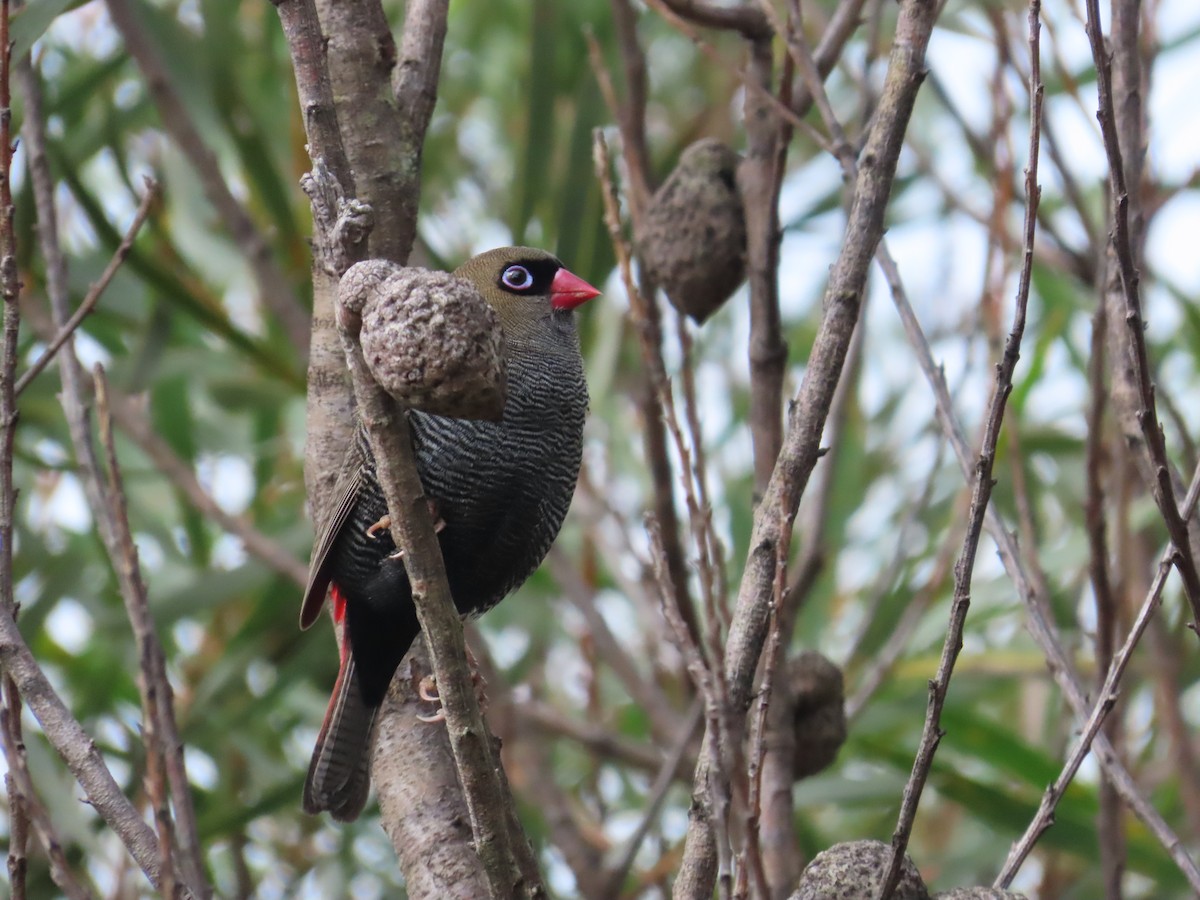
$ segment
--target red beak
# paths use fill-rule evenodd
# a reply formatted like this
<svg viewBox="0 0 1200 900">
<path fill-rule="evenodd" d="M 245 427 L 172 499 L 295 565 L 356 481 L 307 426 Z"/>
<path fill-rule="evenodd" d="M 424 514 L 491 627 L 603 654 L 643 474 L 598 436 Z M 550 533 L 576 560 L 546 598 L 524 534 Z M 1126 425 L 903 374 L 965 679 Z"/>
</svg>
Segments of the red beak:
<svg viewBox="0 0 1200 900">
<path fill-rule="evenodd" d="M 551 286 L 551 302 L 554 309 L 570 310 L 599 295 L 601 292 L 565 268 L 560 268 L 553 279 Z"/>
</svg>

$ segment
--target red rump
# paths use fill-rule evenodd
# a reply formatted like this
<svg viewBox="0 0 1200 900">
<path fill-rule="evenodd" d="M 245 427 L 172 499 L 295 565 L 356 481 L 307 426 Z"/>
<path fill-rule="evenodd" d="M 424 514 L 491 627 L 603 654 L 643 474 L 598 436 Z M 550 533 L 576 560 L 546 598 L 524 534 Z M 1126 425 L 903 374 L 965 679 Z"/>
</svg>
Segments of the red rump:
<svg viewBox="0 0 1200 900">
<path fill-rule="evenodd" d="M 333 607 L 333 615 L 336 625 L 341 627 L 339 639 L 339 651 L 341 668 L 345 666 L 349 646 L 348 637 L 345 633 L 346 598 L 337 584 L 332 582 L 330 589 Z M 336 690 L 334 696 L 338 696 Z"/>
</svg>

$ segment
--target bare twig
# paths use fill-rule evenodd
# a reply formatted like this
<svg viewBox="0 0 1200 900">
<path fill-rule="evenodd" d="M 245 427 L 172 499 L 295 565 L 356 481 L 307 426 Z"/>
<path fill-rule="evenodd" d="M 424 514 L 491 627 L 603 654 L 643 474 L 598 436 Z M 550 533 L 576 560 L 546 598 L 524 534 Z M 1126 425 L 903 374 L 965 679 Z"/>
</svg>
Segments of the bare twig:
<svg viewBox="0 0 1200 900">
<path fill-rule="evenodd" d="M 9 15 L 9 0 L 0 0 L 0 295 L 3 301 L 3 335 L 0 350 L 0 604 L 5 616 L 13 618 L 17 615 L 13 575 L 13 539 L 15 531 L 16 492 L 13 479 L 13 462 L 17 416 L 14 378 L 17 362 L 20 321 L 19 297 L 20 283 L 17 269 L 11 186 L 12 162 Z M 11 775 L 5 780 L 10 816 L 10 840 L 8 863 L 11 890 L 14 898 L 25 896 L 27 865 L 26 849 L 30 821 L 28 805 L 17 782 Z M 4 741 L 6 754 L 17 753 L 20 740 L 21 697 L 13 680 L 5 671 L 2 684 L 5 720 L 0 739 Z"/>
<path fill-rule="evenodd" d="M 49 363 L 78 328 L 86 316 L 92 312 L 106 288 L 128 255 L 135 239 L 160 194 L 158 184 L 153 179 L 145 178 L 145 192 L 132 221 L 123 238 L 98 280 L 92 284 L 76 311 L 49 341 L 41 356 L 22 374 L 15 387 L 15 393 L 20 394 L 25 388 Z"/>
<path fill-rule="evenodd" d="M 622 140 L 622 149 L 630 184 L 629 198 L 630 214 L 636 228 L 653 189 L 650 161 L 646 132 L 646 108 L 648 91 L 645 54 L 638 40 L 636 28 L 636 15 L 631 0 L 610 0 L 625 84 L 625 97 L 615 110 Z"/>
<path fill-rule="evenodd" d="M 1132 356 L 1139 406 L 1137 417 L 1154 472 L 1150 487 L 1171 538 L 1179 552 L 1175 564 L 1179 570 L 1192 612 L 1194 629 L 1200 629 L 1200 577 L 1188 538 L 1188 523 L 1179 513 L 1163 434 L 1156 410 L 1155 393 L 1145 341 L 1138 272 L 1134 256 L 1129 217 L 1130 213 L 1125 171 L 1115 118 L 1111 63 L 1100 28 L 1099 0 L 1086 0 L 1087 30 L 1097 74 L 1099 108 L 1097 112 L 1108 160 L 1113 207 L 1113 231 L 1111 242 L 1116 258 L 1123 292 L 1129 351 Z"/>
<path fill-rule="evenodd" d="M 765 490 L 782 443 L 783 413 L 783 386 L 788 349 L 784 339 L 778 287 L 780 238 L 779 197 L 792 130 L 785 120 L 771 114 L 772 83 L 773 51 L 769 38 L 751 41 L 746 74 L 761 90 L 747 91 L 743 118 L 747 135 L 747 156 L 738 168 L 737 179 L 743 201 L 747 238 L 746 273 L 750 291 L 750 332 L 748 346 L 751 392 L 749 418 L 752 439 L 756 497 Z M 784 90 L 790 90 L 790 77 L 784 72 Z"/>
<path fill-rule="evenodd" d="M 26 895 L 25 875 L 26 860 L 24 854 L 28 828 L 31 824 L 48 859 L 52 878 L 70 900 L 90 900 L 92 893 L 76 876 L 67 860 L 63 845 L 49 812 L 36 794 L 28 767 L 19 720 L 14 719 L 13 705 L 7 705 L 0 713 L 0 735 L 8 768 L 6 779 L 10 798 L 19 798 L 20 806 L 17 816 L 10 815 L 12 834 L 9 861 L 10 887 L 12 900 L 24 899 Z"/>
<path fill-rule="evenodd" d="M 663 759 L 655 779 L 647 795 L 639 825 L 622 847 L 617 861 L 612 865 L 608 878 L 608 885 L 602 895 L 617 897 L 637 853 L 658 816 L 665 801 L 668 790 L 677 778 L 681 766 L 703 720 L 704 704 L 697 698 L 688 714 L 668 755 Z"/>
<path fill-rule="evenodd" d="M 132 857 L 156 888 L 161 882 L 160 861 L 156 837 L 121 791 L 93 743 L 48 682 L 20 634 L 12 610 L 6 607 L 0 615 L 0 659 L 52 746 L 59 753 L 99 814 L 123 843 Z M 70 317 L 66 264 L 60 248 L 54 202 L 54 184 L 45 150 L 44 122 L 39 83 L 28 59 L 17 62 L 26 108 L 24 135 L 38 217 L 38 237 L 46 264 L 46 288 L 55 325 L 62 331 Z M 63 405 L 85 493 L 106 546 L 115 547 L 107 516 L 101 467 L 95 453 L 86 405 L 84 377 L 69 334 L 58 355 L 63 386 Z M 191 880 L 180 872 L 172 872 L 168 880 L 186 886 Z M 4 266 L 13 264 L 11 255 L 0 257 L 0 278 L 5 274 Z M 1 132 L 0 145 L 10 147 L 8 132 Z M 204 896 L 187 889 L 183 896 Z M 3 118 L 0 129 L 7 128 L 8 118 Z M 3 385 L 12 385 L 12 380 L 4 377 Z"/>
<path fill-rule="evenodd" d="M 728 732 L 727 697 L 722 689 L 722 679 L 715 677 L 701 645 L 693 640 L 682 619 L 669 601 L 673 591 L 656 523 L 650 521 L 647 526 L 651 542 L 655 573 L 659 583 L 664 615 L 672 629 L 676 646 L 684 657 L 687 669 L 704 703 L 706 727 L 698 771 L 712 772 L 712 779 L 697 779 L 693 786 L 693 803 L 702 802 L 710 808 L 715 836 L 715 848 L 719 894 L 725 900 L 732 897 L 733 871 L 729 827 L 732 803 L 730 774 L 734 766 L 729 758 L 731 748 Z"/>
<path fill-rule="evenodd" d="M 179 820 L 181 863 L 195 884 L 201 884 L 203 866 L 193 808 L 174 711 L 173 693 L 166 671 L 166 658 L 149 609 L 149 601 L 130 527 L 125 492 L 114 444 L 107 381 L 102 367 L 98 365 L 94 369 L 98 422 L 108 475 L 107 491 L 109 530 L 115 537 L 116 547 L 109 547 L 112 560 L 138 648 L 140 668 L 137 680 L 143 708 L 143 736 L 147 752 L 146 779 L 158 833 L 163 876 L 162 894 L 173 899 L 179 893 L 173 877 L 177 823 L 171 812 L 172 802 Z"/>
<path fill-rule="evenodd" d="M 1107 331 L 1107 302 L 1101 294 L 1092 319 L 1091 355 L 1088 364 L 1090 402 L 1087 413 L 1087 435 L 1085 449 L 1086 493 L 1084 509 L 1089 548 L 1089 575 L 1092 587 L 1096 619 L 1096 649 L 1097 679 L 1102 687 L 1112 662 L 1120 609 L 1110 580 L 1105 497 L 1102 472 L 1109 454 L 1104 432 L 1107 392 L 1105 381 Z M 1121 815 L 1120 799 L 1109 777 L 1102 771 L 1100 776 L 1099 795 L 1100 808 L 1097 825 L 1101 862 L 1105 875 L 1105 889 L 1108 900 L 1119 900 L 1124 856 L 1124 831 Z M 1120 719 L 1114 718 L 1106 729 L 1110 740 L 1117 744 Z M 1061 163 L 1056 161 L 1060 171 L 1065 171 Z"/>
<path fill-rule="evenodd" d="M 1102 725 L 1117 700 L 1117 687 L 1136 646 L 1161 602 L 1161 596 L 1178 550 L 1171 544 L 1162 556 L 1148 594 L 1123 644 L 1114 656 L 1090 713 L 1060 775 L 1046 790 L 1038 810 L 1023 836 L 1012 848 L 995 882 L 997 886 L 1007 887 L 1042 833 L 1051 825 L 1054 809 L 1095 741 Z M 1182 508 L 1185 516 L 1191 515 L 1200 499 L 1200 468 L 1196 469 Z M 1168 846 L 1168 850 L 1185 852 L 1176 840 L 1176 847 Z M 1189 880 L 1195 889 L 1198 882 L 1189 874 Z M 1121 783 L 1114 779 L 1114 787 Z"/>
<path fill-rule="evenodd" d="M 87 796 L 88 801 L 123 843 L 130 855 L 156 888 L 161 884 L 159 852 L 154 831 L 148 827 L 137 810 L 123 794 L 93 742 L 55 691 L 25 643 L 9 610 L 0 608 L 0 664 L 13 680 L 27 706 L 39 723 L 47 739 L 61 757 Z M 199 897 L 185 890 L 183 897 Z M 178 871 L 174 880 L 181 881 Z"/>
<path fill-rule="evenodd" d="M 1044 654 L 1048 667 L 1076 716 L 1082 721 L 1093 710 L 1048 612 L 1045 597 L 1025 570 L 1015 539 L 993 508 L 989 508 L 985 522 L 987 532 L 997 545 L 1002 563 L 1026 606 L 1030 633 Z M 938 419 L 954 450 L 964 476 L 971 478 L 973 474 L 971 452 L 953 410 L 953 405 L 941 370 L 934 361 L 926 338 L 908 300 L 896 265 L 887 250 L 886 243 L 880 243 L 879 259 L 905 330 L 924 374 L 933 391 Z M 1142 794 L 1107 738 L 1101 733 L 1096 738 L 1092 749 L 1124 801 L 1167 850 L 1187 879 L 1192 889 L 1200 892 L 1200 869 L 1168 824 Z"/>
<path fill-rule="evenodd" d="M 883 218 L 903 137 L 924 71 L 924 54 L 936 14 L 936 4 L 918 0 L 902 3 L 879 110 L 869 134 L 839 256 L 833 265 L 824 298 L 823 316 L 796 399 L 789 409 L 788 427 L 777 465 L 757 512 L 749 544 L 750 548 L 727 642 L 726 665 L 731 700 L 736 711 L 744 711 L 751 695 L 754 674 L 768 628 L 781 510 L 794 514 L 819 455 L 820 438 L 858 316 L 869 263 L 882 237 Z M 690 819 L 684 859 L 675 888 L 675 896 L 706 896 L 713 882 L 715 849 L 708 809 L 698 808 Z M 697 771 L 697 782 L 707 779 L 707 771 Z"/>
<path fill-rule="evenodd" d="M 594 167 L 601 189 L 605 221 L 630 304 L 630 312 L 639 337 L 639 346 L 646 369 L 642 406 L 647 422 L 647 452 L 650 459 L 655 492 L 655 515 L 674 595 L 672 599 L 676 612 L 687 627 L 693 642 L 702 642 L 704 633 L 685 582 L 675 580 L 687 575 L 679 536 L 672 489 L 673 473 L 667 453 L 666 431 L 672 435 L 683 462 L 683 479 L 693 534 L 703 534 L 700 511 L 707 508 L 706 489 L 703 482 L 697 485 L 688 450 L 679 427 L 663 355 L 660 312 L 654 299 L 642 293 L 632 276 L 632 250 L 621 229 L 619 206 L 611 176 L 612 163 L 603 131 L 597 129 L 593 136 Z M 701 585 L 710 626 L 715 622 L 717 572 L 712 564 L 713 543 L 700 538 L 696 545 L 701 557 Z"/>
<path fill-rule="evenodd" d="M 1037 180 L 1043 88 L 1040 78 L 1038 43 L 1040 0 L 1032 0 L 1029 15 L 1030 42 L 1032 59 L 1029 157 L 1026 168 L 1026 206 L 1023 261 L 1011 328 L 1002 359 L 997 367 L 983 438 L 976 465 L 967 532 L 955 569 L 955 587 L 948 628 L 937 673 L 930 683 L 929 703 L 921 740 L 910 777 L 904 791 L 899 821 L 892 839 L 892 860 L 878 896 L 886 899 L 898 882 L 920 797 L 932 766 L 933 758 L 941 738 L 940 717 L 954 666 L 962 646 L 962 635 L 970 600 L 970 589 L 975 559 L 993 484 L 992 474 L 1000 431 L 1024 332 L 1031 277 L 1040 187 Z"/>
</svg>

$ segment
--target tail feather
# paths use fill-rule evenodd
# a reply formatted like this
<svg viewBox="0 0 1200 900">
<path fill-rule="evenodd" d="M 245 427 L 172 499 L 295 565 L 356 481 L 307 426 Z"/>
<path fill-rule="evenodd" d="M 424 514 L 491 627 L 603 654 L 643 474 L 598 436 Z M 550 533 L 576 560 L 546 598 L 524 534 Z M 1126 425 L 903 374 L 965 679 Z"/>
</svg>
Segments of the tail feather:
<svg viewBox="0 0 1200 900">
<path fill-rule="evenodd" d="M 365 806 L 370 786 L 369 769 L 372 745 L 372 732 L 377 709 L 364 701 L 355 671 L 354 657 L 347 647 L 321 731 L 317 739 L 304 788 L 303 805 L 306 812 L 313 814 L 328 810 L 335 819 L 346 822 L 356 820 Z"/>
</svg>

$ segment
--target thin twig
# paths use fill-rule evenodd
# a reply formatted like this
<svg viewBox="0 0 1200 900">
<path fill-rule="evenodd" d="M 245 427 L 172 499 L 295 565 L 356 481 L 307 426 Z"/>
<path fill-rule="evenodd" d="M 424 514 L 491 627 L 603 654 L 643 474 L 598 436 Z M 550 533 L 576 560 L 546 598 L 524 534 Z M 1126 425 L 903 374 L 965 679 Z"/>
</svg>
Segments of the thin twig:
<svg viewBox="0 0 1200 900">
<path fill-rule="evenodd" d="M 1006 888 L 1010 883 L 1042 834 L 1052 823 L 1054 810 L 1098 736 L 1100 729 L 1117 700 L 1119 682 L 1132 656 L 1153 615 L 1161 604 L 1162 593 L 1178 552 L 1172 543 L 1162 555 L 1149 591 L 1123 644 L 1113 657 L 1095 703 L 1059 776 L 1046 790 L 1038 810 L 1022 837 L 1015 843 L 995 881 L 996 886 Z M 1200 499 L 1200 466 L 1195 471 L 1182 508 L 1182 515 L 1191 517 Z M 1198 883 L 1189 876 L 1189 880 L 1195 888 Z"/>
<path fill-rule="evenodd" d="M 1115 122 L 1111 62 L 1100 28 L 1099 0 L 1086 0 L 1087 32 L 1097 75 L 1099 106 L 1097 113 L 1108 161 L 1113 207 L 1113 229 L 1111 244 L 1116 256 L 1124 296 L 1125 317 L 1139 405 L 1137 417 L 1154 472 L 1150 487 L 1172 541 L 1179 550 L 1174 564 L 1179 569 L 1186 597 L 1192 609 L 1193 627 L 1200 634 L 1200 577 L 1188 538 L 1188 522 L 1180 515 L 1172 483 L 1164 436 L 1156 411 L 1155 392 L 1145 340 L 1139 283 L 1140 278 L 1134 258 L 1129 218 L 1129 202 L 1124 165 Z"/>
<path fill-rule="evenodd" d="M 820 439 L 859 313 L 868 270 L 882 237 L 884 216 L 904 135 L 925 69 L 925 53 L 937 11 L 937 4 L 912 0 L 902 3 L 878 112 L 868 135 L 840 252 L 832 268 L 823 300 L 823 315 L 795 402 L 789 406 L 787 431 L 775 470 L 756 514 L 749 542 L 749 550 L 727 641 L 725 662 L 731 701 L 739 716 L 749 703 L 755 673 L 768 630 L 781 511 L 795 512 L 820 453 Z M 684 857 L 675 886 L 675 896 L 708 896 L 716 875 L 712 862 L 716 856 L 712 812 L 701 804 L 690 817 Z M 707 774 L 699 770 L 696 780 L 703 781 Z"/>
<path fill-rule="evenodd" d="M 17 361 L 20 320 L 19 295 L 21 286 L 17 269 L 11 186 L 12 162 L 9 16 L 10 0 L 0 0 L 0 295 L 3 301 L 3 335 L 0 350 L 0 608 L 5 616 L 14 619 L 18 612 L 14 596 L 13 541 L 15 530 L 16 491 L 13 479 L 13 461 L 17 420 L 16 397 L 13 384 Z M 13 898 L 26 896 L 27 840 L 30 822 L 28 805 L 16 780 L 10 776 L 5 782 L 10 816 L 8 867 Z M 17 753 L 21 740 L 21 698 L 11 674 L 4 670 L 1 698 L 6 718 L 0 738 L 4 742 L 6 754 Z"/>
<path fill-rule="evenodd" d="M 729 829 L 732 801 L 730 789 L 732 764 L 728 757 L 727 717 L 721 707 L 726 704 L 719 680 L 715 677 L 700 645 L 693 640 L 684 622 L 668 599 L 673 593 L 657 524 L 651 520 L 646 524 L 651 543 L 655 574 L 659 582 L 663 613 L 672 629 L 675 643 L 686 662 L 687 670 L 704 703 L 706 727 L 701 759 L 707 762 L 706 770 L 712 777 L 697 777 L 693 787 L 693 803 L 699 795 L 712 808 L 713 824 L 716 834 L 717 876 L 719 893 L 723 900 L 731 900 L 733 870 Z"/>
<path fill-rule="evenodd" d="M 997 367 L 983 438 L 976 465 L 967 531 L 955 569 L 955 587 L 947 633 L 938 669 L 929 687 L 929 703 L 921 740 L 910 777 L 905 787 L 898 824 L 892 839 L 892 860 L 878 896 L 886 899 L 899 880 L 906 850 L 921 796 L 943 733 L 940 727 L 940 716 L 949 688 L 949 681 L 962 644 L 963 629 L 970 602 L 970 589 L 975 560 L 993 485 L 992 474 L 1000 431 L 1024 332 L 1031 278 L 1040 186 L 1037 182 L 1043 88 L 1040 78 L 1038 40 L 1040 0 L 1031 0 L 1029 22 L 1032 64 L 1029 156 L 1026 168 L 1026 193 L 1029 200 L 1026 207 L 1024 253 L 1011 328 L 1002 358 Z"/>
<path fill-rule="evenodd" d="M 620 857 L 610 870 L 607 888 L 601 892 L 603 896 L 618 896 L 620 888 L 632 866 L 637 853 L 662 809 L 668 791 L 678 776 L 679 770 L 703 720 L 704 705 L 698 698 L 693 704 L 670 752 L 663 760 L 643 806 L 642 819 L 630 838 L 625 843 L 620 852 Z"/>
<path fill-rule="evenodd" d="M 1108 304 L 1101 292 L 1092 319 L 1091 353 L 1088 364 L 1090 402 L 1087 412 L 1087 435 L 1085 445 L 1085 524 L 1089 547 L 1089 573 L 1096 619 L 1095 647 L 1097 679 L 1102 687 L 1112 663 L 1120 608 L 1111 584 L 1105 510 L 1105 494 L 1102 471 L 1110 453 L 1105 434 L 1107 390 L 1105 379 L 1107 360 Z M 1106 893 L 1110 900 L 1119 898 L 1124 856 L 1124 831 L 1120 799 L 1108 775 L 1101 770 L 1099 788 L 1098 839 Z M 1121 720 L 1115 717 L 1105 728 L 1110 740 L 1117 744 Z M 1065 171 L 1060 161 L 1055 161 L 1061 171 Z M 1069 191 L 1072 183 L 1063 180 Z"/>
<path fill-rule="evenodd" d="M 748 873 L 753 873 L 755 880 L 755 897 L 770 897 L 772 888 L 782 886 L 768 885 L 759 833 L 762 799 L 763 772 L 768 724 L 768 714 L 774 691 L 774 685 L 782 655 L 782 612 L 787 580 L 787 567 L 790 538 L 794 520 L 793 516 L 780 523 L 781 539 L 777 546 L 777 565 L 769 635 L 764 653 L 763 674 L 751 727 L 748 778 L 749 784 L 745 828 L 746 834 L 742 857 L 743 865 L 739 867 L 737 896 L 743 898 L 749 897 Z"/>
<path fill-rule="evenodd" d="M 120 555 L 112 559 L 138 649 L 140 665 L 137 681 L 143 709 L 142 729 L 146 752 L 146 785 L 158 833 L 163 879 L 160 889 L 165 896 L 173 899 L 178 893 L 174 878 L 176 831 L 170 807 L 166 770 L 170 747 L 163 725 L 169 720 L 174 726 L 173 693 L 166 674 L 165 657 L 149 608 L 149 601 L 129 523 L 127 502 L 113 437 L 107 382 L 103 368 L 98 363 L 94 370 L 98 425 L 108 473 L 107 497 L 111 527 L 117 538 Z"/>
<path fill-rule="evenodd" d="M 67 860 L 63 845 L 49 812 L 36 793 L 28 767 L 25 747 L 21 739 L 20 722 L 14 719 L 12 706 L 7 706 L 0 713 L 0 735 L 8 768 L 7 776 L 9 797 L 20 797 L 20 817 L 11 817 L 12 843 L 19 844 L 21 856 L 15 869 L 13 853 L 18 849 L 10 846 L 10 888 L 12 900 L 24 899 L 26 895 L 24 846 L 27 834 L 18 835 L 16 831 L 26 832 L 31 824 L 48 860 L 51 878 L 70 900 L 90 900 L 92 893 L 76 876 Z"/>
<path fill-rule="evenodd" d="M 1046 606 L 1046 599 L 1024 568 L 1016 541 L 993 507 L 988 510 L 985 526 L 989 535 L 997 545 L 1002 563 L 1026 606 L 1030 633 L 1043 652 L 1047 666 L 1075 715 L 1083 722 L 1093 710 Z M 878 258 L 903 325 L 923 373 L 933 392 L 938 420 L 954 451 L 964 476 L 971 478 L 973 474 L 971 453 L 956 416 L 942 370 L 934 361 L 928 342 L 908 299 L 895 262 L 888 251 L 886 242 L 881 242 Z M 1192 889 L 1200 893 L 1200 870 L 1180 839 L 1142 793 L 1105 735 L 1095 737 L 1093 750 L 1124 801 L 1164 847 L 1183 873 Z"/>
<path fill-rule="evenodd" d="M 82 302 L 71 317 L 50 340 L 41 355 L 20 377 L 15 386 L 15 393 L 19 395 L 28 385 L 49 363 L 80 326 L 84 318 L 92 312 L 110 282 L 128 255 L 135 239 L 160 194 L 157 181 L 147 177 L 144 182 L 145 192 L 129 227 L 98 280 L 91 285 Z"/>
<path fill-rule="evenodd" d="M 120 789 L 92 741 L 46 679 L 17 628 L 13 610 L 5 607 L 0 614 L 0 662 L 19 690 L 52 747 L 58 752 L 94 807 L 153 885 L 158 888 L 162 880 L 158 844 L 155 835 Z M 39 242 L 46 265 L 46 288 L 54 323 L 61 330 L 70 318 L 67 266 L 60 247 L 54 200 L 54 184 L 46 152 L 45 123 L 38 79 L 28 58 L 18 61 L 18 71 L 25 102 L 24 140 L 37 212 Z M 84 491 L 106 548 L 115 547 L 104 496 L 102 470 L 95 452 L 85 397 L 84 377 L 69 334 L 58 355 L 63 388 L 62 402 Z M 6 116 L 0 124 L 0 146 L 10 147 Z M 191 878 L 174 871 L 168 878 L 178 884 L 188 884 Z M 0 262 L 0 276 L 8 274 L 4 266 L 13 265 L 11 256 L 4 255 Z M 201 886 L 183 896 L 202 898 Z M 4 387 L 13 383 L 11 378 L 2 378 Z"/>
</svg>

